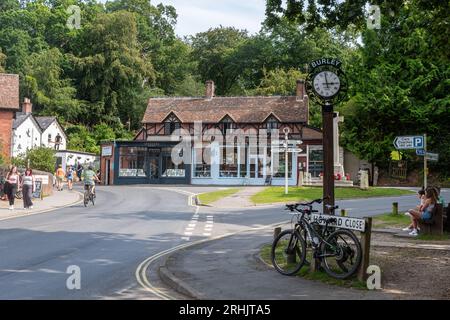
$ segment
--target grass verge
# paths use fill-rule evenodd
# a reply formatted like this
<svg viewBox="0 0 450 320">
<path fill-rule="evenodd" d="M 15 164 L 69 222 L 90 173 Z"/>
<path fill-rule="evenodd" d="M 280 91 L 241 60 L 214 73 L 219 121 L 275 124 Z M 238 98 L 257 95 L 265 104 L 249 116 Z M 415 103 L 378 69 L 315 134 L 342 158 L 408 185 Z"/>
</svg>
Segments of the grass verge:
<svg viewBox="0 0 450 320">
<path fill-rule="evenodd" d="M 208 205 L 225 197 L 231 196 L 241 190 L 240 189 L 240 188 L 228 188 L 230 189 L 225 189 L 212 192 L 204 193 L 198 195 L 198 197 L 202 205 L 203 204 Z"/>
<path fill-rule="evenodd" d="M 284 187 L 269 187 L 252 196 L 250 200 L 256 204 L 262 204 L 283 202 L 296 201 L 308 201 L 321 198 L 323 194 L 323 191 L 321 187 L 290 187 L 288 196 L 284 192 Z M 335 195 L 336 199 L 349 199 L 360 198 L 383 197 L 409 195 L 415 194 L 414 192 L 407 190 L 392 188 L 378 188 L 374 187 L 367 190 L 361 190 L 358 188 L 339 187 L 335 189 Z"/>
<path fill-rule="evenodd" d="M 362 290 L 368 290 L 366 283 L 358 280 L 355 276 L 351 278 L 344 280 L 336 279 L 329 276 L 326 272 L 322 271 L 311 272 L 309 269 L 309 266 L 303 266 L 297 274 L 296 276 L 309 280 L 318 281 L 331 285 L 335 285 L 348 288 L 354 288 Z M 260 255 L 263 261 L 269 265 L 272 265 L 271 258 L 271 244 L 267 244 L 262 247 L 260 251 Z M 310 250 L 307 253 L 307 261 L 312 261 L 312 254 Z"/>
<path fill-rule="evenodd" d="M 373 223 L 375 228 L 404 228 L 408 226 L 411 222 L 411 220 L 409 216 L 405 216 L 404 214 L 397 214 L 395 215 L 391 213 L 386 214 L 373 217 Z"/>
</svg>

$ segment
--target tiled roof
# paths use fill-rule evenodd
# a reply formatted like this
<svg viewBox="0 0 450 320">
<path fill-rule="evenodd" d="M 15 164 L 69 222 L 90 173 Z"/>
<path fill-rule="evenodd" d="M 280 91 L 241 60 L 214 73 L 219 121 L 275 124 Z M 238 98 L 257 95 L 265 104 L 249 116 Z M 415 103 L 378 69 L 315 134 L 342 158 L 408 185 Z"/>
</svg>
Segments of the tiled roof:
<svg viewBox="0 0 450 320">
<path fill-rule="evenodd" d="M 20 105 L 19 100 L 19 76 L 14 74 L 0 74 L 0 109 L 6 109 L 19 110 Z"/>
<path fill-rule="evenodd" d="M 56 119 L 56 117 L 52 116 L 54 117 L 35 117 L 36 120 L 40 127 L 42 131 L 45 131 Z"/>
<path fill-rule="evenodd" d="M 307 123 L 308 119 L 308 100 L 306 96 L 303 101 L 294 96 L 285 97 L 277 96 L 269 97 L 215 97 L 211 99 L 201 98 L 150 98 L 142 123 L 161 123 L 172 112 L 184 123 L 191 123 L 197 121 L 201 121 L 205 123 L 218 123 L 224 116 L 229 115 L 232 119 L 238 123 L 262 123 L 272 114 L 282 122 L 303 123 Z"/>
<path fill-rule="evenodd" d="M 13 129 L 17 129 L 31 114 L 24 114 L 16 113 L 16 119 L 14 119 L 13 124 Z"/>
</svg>

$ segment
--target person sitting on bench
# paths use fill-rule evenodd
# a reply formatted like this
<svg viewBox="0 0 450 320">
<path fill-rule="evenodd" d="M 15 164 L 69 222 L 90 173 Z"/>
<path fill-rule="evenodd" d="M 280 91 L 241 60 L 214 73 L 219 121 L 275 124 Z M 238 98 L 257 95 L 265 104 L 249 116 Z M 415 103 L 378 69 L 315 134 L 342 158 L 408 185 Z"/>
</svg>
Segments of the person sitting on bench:
<svg viewBox="0 0 450 320">
<path fill-rule="evenodd" d="M 415 210 L 419 210 L 422 205 L 424 204 L 425 200 L 425 191 L 423 187 L 417 192 L 417 196 L 420 201 L 420 204 L 417 206 L 416 206 Z M 402 231 L 412 231 L 413 229 L 413 225 L 412 223 L 406 228 L 402 229 Z M 405 215 L 411 216 L 409 212 L 411 210 L 407 210 L 409 211 L 405 212 Z"/>
<path fill-rule="evenodd" d="M 438 196 L 436 190 L 433 188 L 427 188 L 425 191 L 425 199 L 424 204 L 420 206 L 419 210 L 409 210 L 409 214 L 411 217 L 413 229 L 409 234 L 413 236 L 418 236 L 418 224 L 419 220 L 427 221 L 432 219 L 432 213 L 436 205 L 438 200 Z"/>
</svg>

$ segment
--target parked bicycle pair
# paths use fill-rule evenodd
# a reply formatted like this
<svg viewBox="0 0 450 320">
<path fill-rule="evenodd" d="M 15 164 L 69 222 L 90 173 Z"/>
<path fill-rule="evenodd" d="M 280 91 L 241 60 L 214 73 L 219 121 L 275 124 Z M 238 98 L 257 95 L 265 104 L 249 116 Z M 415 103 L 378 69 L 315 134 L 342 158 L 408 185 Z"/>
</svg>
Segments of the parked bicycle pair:
<svg viewBox="0 0 450 320">
<path fill-rule="evenodd" d="M 312 214 L 319 212 L 313 209 L 313 203 L 321 204 L 326 199 L 318 199 L 313 201 L 286 205 L 286 209 L 294 213 L 291 223 L 296 218 L 295 224 L 293 229 L 282 231 L 275 239 L 272 245 L 271 256 L 273 265 L 277 271 L 284 275 L 294 275 L 299 272 L 304 265 L 310 263 L 307 259 L 307 248 L 311 249 L 311 253 L 310 259 L 315 259 L 329 276 L 339 279 L 345 279 L 350 277 L 355 274 L 361 264 L 362 254 L 361 244 L 356 236 L 352 231 L 335 227 L 336 218 L 327 216 L 320 217 L 324 223 L 324 225 L 312 220 Z M 335 206 L 326 206 L 333 213 L 339 207 Z"/>
</svg>

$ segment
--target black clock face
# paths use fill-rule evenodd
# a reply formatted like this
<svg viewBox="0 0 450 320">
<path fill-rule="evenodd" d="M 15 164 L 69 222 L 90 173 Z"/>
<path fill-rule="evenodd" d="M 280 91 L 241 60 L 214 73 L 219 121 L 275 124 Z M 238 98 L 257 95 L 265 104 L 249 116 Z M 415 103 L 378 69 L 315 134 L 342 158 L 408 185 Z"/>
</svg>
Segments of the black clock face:
<svg viewBox="0 0 450 320">
<path fill-rule="evenodd" d="M 338 94 L 341 86 L 340 80 L 337 74 L 331 71 L 323 71 L 316 74 L 313 80 L 313 88 L 316 93 L 317 94 L 325 99 L 331 98 Z"/>
</svg>

